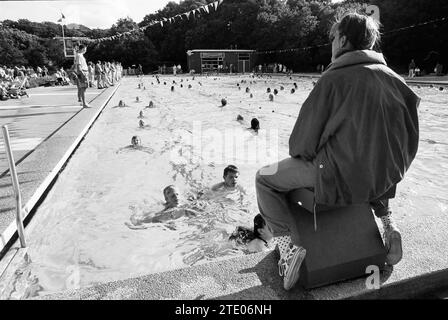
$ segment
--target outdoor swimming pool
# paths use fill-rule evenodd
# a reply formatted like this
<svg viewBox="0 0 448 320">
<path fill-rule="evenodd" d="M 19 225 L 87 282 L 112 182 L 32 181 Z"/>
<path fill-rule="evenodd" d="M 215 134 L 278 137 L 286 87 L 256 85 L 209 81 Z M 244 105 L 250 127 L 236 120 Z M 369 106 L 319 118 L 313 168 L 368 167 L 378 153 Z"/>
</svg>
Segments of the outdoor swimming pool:
<svg viewBox="0 0 448 320">
<path fill-rule="evenodd" d="M 288 139 L 301 105 L 314 85 L 311 79 L 281 77 L 253 79 L 248 76 L 212 77 L 168 77 L 161 77 L 161 85 L 152 77 L 122 79 L 122 84 L 65 168 L 45 200 L 37 211 L 28 229 L 28 252 L 30 259 L 17 274 L 16 286 L 9 297 L 15 299 L 44 294 L 183 267 L 244 254 L 242 250 L 227 240 L 237 225 L 251 226 L 253 217 L 257 213 L 254 180 L 256 171 L 262 166 L 288 156 Z M 437 88 L 413 88 L 423 98 L 419 109 L 420 123 L 420 143 L 417 157 L 398 189 L 396 199 L 391 202 L 398 224 L 448 210 L 448 195 L 446 191 L 448 176 L 448 130 L 446 123 L 448 116 L 448 93 Z M 132 230 L 125 225 L 131 215 L 161 210 L 163 202 L 162 188 L 174 183 L 185 196 L 204 190 L 222 180 L 222 171 L 227 164 L 237 165 L 240 170 L 239 184 L 247 191 L 242 198 L 240 192 L 206 194 L 206 199 L 197 203 L 204 211 L 197 217 L 183 218 L 167 223 L 155 223 L 142 230 Z M 126 148 L 135 134 L 140 137 L 144 148 L 137 150 Z M 257 135 L 247 129 L 253 116 L 260 120 L 261 130 Z M 268 98 L 267 87 L 280 91 L 271 103 Z M 143 109 L 145 127 L 139 128 L 139 113 Z M 151 99 L 156 108 L 144 108 Z M 294 81 L 298 85 L 294 94 L 290 94 Z M 227 98 L 227 106 L 221 107 L 221 98 Z M 245 118 L 242 122 L 235 121 L 238 113 Z M 120 100 L 126 103 L 127 107 L 117 107 Z M 136 88 L 141 80 L 146 90 Z"/>
</svg>

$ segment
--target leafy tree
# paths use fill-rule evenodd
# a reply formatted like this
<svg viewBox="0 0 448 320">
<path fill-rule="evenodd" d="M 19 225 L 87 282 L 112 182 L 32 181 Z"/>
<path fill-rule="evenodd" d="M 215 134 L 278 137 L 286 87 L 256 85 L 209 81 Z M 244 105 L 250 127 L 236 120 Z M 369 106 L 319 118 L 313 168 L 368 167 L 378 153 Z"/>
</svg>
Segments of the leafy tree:
<svg viewBox="0 0 448 320">
<path fill-rule="evenodd" d="M 448 66 L 448 43 L 445 36 L 448 32 L 448 24 L 446 20 L 409 28 L 405 27 L 444 17 L 448 11 L 448 0 L 348 0 L 338 3 L 333 3 L 329 0 L 225 0 L 216 11 L 212 8 L 209 13 L 201 12 L 189 17 L 183 16 L 171 24 L 165 19 L 163 26 L 153 25 L 141 31 L 140 27 L 148 26 L 152 21 L 157 21 L 201 7 L 214 0 L 185 0 L 178 3 L 172 1 L 155 13 L 146 15 L 141 22 L 137 23 L 130 18 L 120 19 L 108 29 L 90 29 L 81 25 L 76 29 L 64 29 L 66 36 L 86 37 L 93 39 L 108 37 L 113 37 L 112 41 L 90 42 L 86 56 L 88 60 L 119 60 L 126 66 L 141 64 L 146 72 L 154 70 L 160 65 L 181 64 L 186 70 L 187 62 L 186 50 L 208 48 L 213 49 L 226 48 L 254 49 L 262 51 L 285 49 L 300 49 L 279 53 L 257 55 L 258 63 L 280 62 L 297 71 L 314 71 L 317 64 L 329 64 L 331 56 L 331 46 L 328 39 L 328 33 L 336 18 L 349 10 L 364 12 L 367 5 L 371 4 L 379 6 L 382 25 L 383 39 L 381 49 L 384 53 L 389 64 L 398 71 L 405 72 L 410 59 L 414 58 L 419 66 L 430 73 L 438 60 Z M 44 63 L 59 65 L 70 63 L 63 55 L 61 42 L 52 38 L 61 36 L 60 25 L 50 22 L 38 23 L 23 19 L 17 21 L 5 20 L 0 27 L 0 64 L 28 64 L 35 65 Z M 133 31 L 126 35 L 116 36 L 129 31 Z"/>
</svg>

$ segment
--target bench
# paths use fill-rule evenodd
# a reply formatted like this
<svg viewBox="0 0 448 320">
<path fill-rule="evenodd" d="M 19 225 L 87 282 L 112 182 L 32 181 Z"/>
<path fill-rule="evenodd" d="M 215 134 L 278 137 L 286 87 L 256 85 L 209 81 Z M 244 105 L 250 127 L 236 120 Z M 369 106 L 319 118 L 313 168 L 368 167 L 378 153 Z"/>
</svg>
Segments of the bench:
<svg viewBox="0 0 448 320">
<path fill-rule="evenodd" d="M 385 266 L 386 251 L 370 206 L 366 204 L 343 207 L 319 207 L 316 211 L 317 230 L 315 231 L 313 208 L 314 204 L 314 194 L 312 190 L 306 189 L 297 189 L 289 193 L 287 197 L 290 209 L 293 215 L 302 246 L 308 251 L 300 271 L 299 284 L 308 289 L 330 284 L 350 279 L 366 276 L 366 268 L 371 265 L 376 265 L 381 269 Z"/>
</svg>

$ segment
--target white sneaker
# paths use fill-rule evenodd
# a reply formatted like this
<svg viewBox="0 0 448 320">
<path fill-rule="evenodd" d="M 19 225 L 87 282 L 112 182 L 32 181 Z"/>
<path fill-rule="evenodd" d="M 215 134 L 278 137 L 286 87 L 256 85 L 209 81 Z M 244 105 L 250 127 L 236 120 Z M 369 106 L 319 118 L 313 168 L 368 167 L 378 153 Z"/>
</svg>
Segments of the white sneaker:
<svg viewBox="0 0 448 320">
<path fill-rule="evenodd" d="M 300 268 L 303 261 L 306 255 L 306 250 L 302 247 L 291 244 L 283 257 L 281 257 L 278 263 L 279 269 L 279 275 L 284 277 L 283 285 L 285 290 L 290 290 L 296 283 L 299 279 L 300 273 Z"/>
</svg>

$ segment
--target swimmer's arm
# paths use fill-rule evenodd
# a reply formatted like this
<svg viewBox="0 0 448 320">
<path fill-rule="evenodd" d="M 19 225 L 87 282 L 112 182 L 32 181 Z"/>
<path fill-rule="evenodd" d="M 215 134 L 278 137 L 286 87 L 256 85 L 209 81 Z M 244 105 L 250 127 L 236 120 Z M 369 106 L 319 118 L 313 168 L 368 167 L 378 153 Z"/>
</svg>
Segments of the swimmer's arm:
<svg viewBox="0 0 448 320">
<path fill-rule="evenodd" d="M 153 220 L 158 217 L 156 216 L 157 217 L 143 216 L 138 220 L 139 224 L 144 223 L 149 223 L 154 222 Z"/>
<path fill-rule="evenodd" d="M 158 218 L 162 216 L 168 211 L 173 209 L 165 210 L 165 209 L 153 214 L 151 212 L 147 212 L 140 216 L 134 218 L 134 220 L 138 222 L 138 224 L 145 223 L 157 222 L 159 221 L 156 221 L 160 219 Z M 134 221 L 132 222 L 135 224 L 136 224 Z"/>
<path fill-rule="evenodd" d="M 189 208 L 185 209 L 185 215 L 189 217 L 190 216 L 198 216 L 200 213 L 198 211 L 191 209 L 187 209 Z"/>
<path fill-rule="evenodd" d="M 217 184 L 216 184 L 213 186 L 211 188 L 212 191 L 217 191 L 219 189 L 223 187 L 224 183 L 225 182 L 221 182 Z"/>
<path fill-rule="evenodd" d="M 155 222 L 153 223 L 160 222 L 164 222 L 173 219 L 175 219 L 175 210 L 178 210 L 178 208 L 173 208 L 165 210 L 162 211 L 157 213 L 154 217 L 150 217 L 147 222 Z"/>
<path fill-rule="evenodd" d="M 150 222 L 165 222 L 165 221 L 177 219 L 183 216 L 194 216 L 198 214 L 198 212 L 194 210 L 190 209 L 182 208 L 172 208 L 162 212 L 158 215 L 152 218 Z"/>
</svg>

